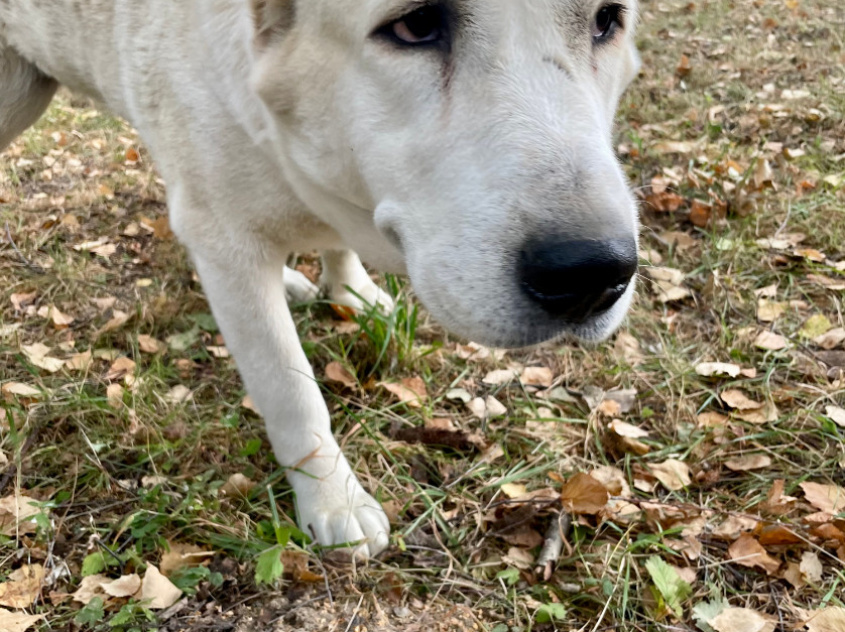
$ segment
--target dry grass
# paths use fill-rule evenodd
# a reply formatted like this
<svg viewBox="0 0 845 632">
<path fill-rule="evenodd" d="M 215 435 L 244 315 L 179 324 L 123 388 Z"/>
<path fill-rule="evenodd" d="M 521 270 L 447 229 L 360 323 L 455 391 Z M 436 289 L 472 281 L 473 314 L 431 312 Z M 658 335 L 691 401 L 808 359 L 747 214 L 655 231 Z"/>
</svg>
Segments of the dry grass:
<svg viewBox="0 0 845 632">
<path fill-rule="evenodd" d="M 0 378 L 40 389 L 32 396 L 7 395 L 0 405 L 1 498 L 19 489 L 43 502 L 44 517 L 32 534 L 0 539 L 0 582 L 23 563 L 41 563 L 54 574 L 31 611 L 48 614 L 42 629 L 293 630 L 631 630 L 692 629 L 695 605 L 720 600 L 768 614 L 781 630 L 801 625 L 806 610 L 843 605 L 845 542 L 817 535 L 801 482 L 845 486 L 845 431 L 825 411 L 844 404 L 845 349 L 823 349 L 805 334 L 808 319 L 824 315 L 830 328 L 843 327 L 841 287 L 845 280 L 845 134 L 845 12 L 839 0 L 645 3 L 641 43 L 645 69 L 621 108 L 619 139 L 625 165 L 643 198 L 644 250 L 682 273 L 690 296 L 662 303 L 646 270 L 637 303 L 621 336 L 597 348 L 548 346 L 525 353 L 466 359 L 464 350 L 415 309 L 400 281 L 389 280 L 401 310 L 392 321 L 361 319 L 369 334 L 353 331 L 322 303 L 295 308 L 303 342 L 319 376 L 329 362 L 340 362 L 359 378 L 355 389 L 327 382 L 326 397 L 351 463 L 394 515 L 394 547 L 367 567 L 352 569 L 309 554 L 307 568 L 321 579 L 311 583 L 287 575 L 273 586 L 255 586 L 255 561 L 291 522 L 292 503 L 257 416 L 242 405 L 244 391 L 230 358 L 214 356 L 220 340 L 204 297 L 181 248 L 166 233 L 163 187 L 130 127 L 62 96 L 41 122 L 3 155 L 0 186 Z M 101 552 L 113 577 L 159 562 L 169 540 L 216 551 L 207 571 L 181 577 L 187 596 L 180 610 L 154 614 L 135 601 L 106 600 L 102 620 L 83 624 L 78 605 L 62 597 L 78 588 L 86 558 Z M 517 484 L 531 490 L 560 489 L 562 479 L 603 466 L 617 467 L 634 491 L 628 501 L 643 512 L 625 518 L 616 509 L 577 518 L 551 580 L 537 581 L 529 557 L 559 509 L 556 490 L 550 502 L 510 501 Z M 753 520 L 759 530 L 780 520 L 799 541 L 764 543 L 781 567 L 770 572 L 728 561 L 739 532 L 719 528 L 727 518 Z M 709 427 L 698 416 L 703 412 L 731 412 L 718 396 L 733 387 L 778 410 L 764 423 L 719 418 Z M 658 555 L 694 581 L 677 614 L 670 611 L 644 565 Z M 560 391 L 482 381 L 489 371 L 512 363 L 549 368 Z M 421 408 L 407 408 L 377 384 L 421 376 L 429 395 Z M 60 360 L 91 350 L 90 366 L 47 372 L 23 348 L 41 342 Z M 508 415 L 481 424 L 449 390 L 498 398 Z M 673 492 L 656 483 L 651 467 L 672 458 L 690 467 L 691 483 Z M 410 443 L 431 420 L 447 418 L 458 431 L 452 448 Z M 797 587 L 782 576 L 808 552 L 817 553 L 823 571 Z M 773 322 L 758 321 L 756 290 L 772 285 L 785 311 Z M 615 417 L 648 431 L 643 455 L 607 427 Z M 695 371 L 701 361 L 731 362 L 747 371 L 736 378 L 704 378 Z M 257 484 L 244 499 L 220 492 L 232 474 L 244 474 Z M 599 402 L 611 388 L 637 392 L 629 412 Z M 714 220 L 700 228 L 690 223 L 692 200 L 712 201 Z M 790 346 L 776 352 L 754 343 L 762 329 L 781 334 Z M 747 456 L 769 457 L 764 467 L 733 472 L 724 463 Z M 681 198 L 673 213 L 653 210 L 662 185 Z M 798 246 L 767 248 L 757 240 L 805 233 Z M 766 501 L 778 479 L 794 501 Z M 75 318 L 68 326 L 55 326 L 49 307 Z M 482 430 L 488 449 L 481 452 L 465 438 Z M 115 358 L 130 357 L 129 377 L 115 373 Z M 816 519 L 845 532 L 842 515 Z M 684 528 L 702 548 L 684 552 Z M 103 238 L 99 253 L 73 247 Z M 391 351 L 377 363 L 381 341 L 389 338 Z M 140 335 L 166 343 L 155 353 Z M 728 203 L 727 219 L 715 217 L 721 202 Z M 190 390 L 191 399 L 179 401 L 178 385 Z M 120 311 L 128 318 L 109 330 Z"/>
</svg>

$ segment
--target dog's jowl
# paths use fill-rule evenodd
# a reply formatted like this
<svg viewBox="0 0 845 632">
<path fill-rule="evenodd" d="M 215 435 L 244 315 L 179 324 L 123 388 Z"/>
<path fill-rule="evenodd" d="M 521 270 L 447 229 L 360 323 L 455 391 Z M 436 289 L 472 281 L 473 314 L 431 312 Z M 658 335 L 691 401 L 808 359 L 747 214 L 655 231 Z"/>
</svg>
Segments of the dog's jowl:
<svg viewBox="0 0 845 632">
<path fill-rule="evenodd" d="M 379 503 L 362 488 L 332 436 L 328 411 L 296 335 L 286 300 L 313 297 L 317 288 L 284 265 L 289 253 L 319 248 L 324 254 L 324 284 L 333 300 L 360 308 L 359 297 L 391 310 L 390 298 L 373 284 L 357 256 L 382 269 L 407 273 L 420 299 L 437 319 L 459 335 L 493 346 L 529 345 L 563 335 L 598 341 L 619 326 L 632 297 L 637 257 L 637 216 L 634 201 L 612 151 L 612 122 L 618 99 L 638 67 L 632 40 L 638 10 L 633 0 L 53 0 L 0 0 L 0 145 L 7 144 L 43 113 L 59 84 L 92 96 L 137 127 L 167 184 L 171 225 L 193 259 L 217 320 L 248 389 L 266 421 L 268 435 L 296 493 L 299 524 L 322 545 L 350 543 L 360 555 L 373 555 L 387 546 L 389 525 Z"/>
</svg>

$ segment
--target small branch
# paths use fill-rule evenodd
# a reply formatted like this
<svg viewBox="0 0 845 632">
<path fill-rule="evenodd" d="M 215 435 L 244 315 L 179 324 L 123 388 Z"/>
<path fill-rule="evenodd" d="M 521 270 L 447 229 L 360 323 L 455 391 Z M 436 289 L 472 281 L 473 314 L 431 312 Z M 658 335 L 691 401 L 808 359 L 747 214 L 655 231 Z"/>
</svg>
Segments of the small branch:
<svg viewBox="0 0 845 632">
<path fill-rule="evenodd" d="M 569 514 L 565 512 L 561 512 L 556 519 L 552 521 L 546 533 L 544 544 L 538 557 L 535 569 L 535 575 L 542 578 L 543 581 L 549 581 L 552 575 L 555 566 L 562 553 L 565 542 L 570 530 L 571 524 L 571 518 Z"/>
</svg>

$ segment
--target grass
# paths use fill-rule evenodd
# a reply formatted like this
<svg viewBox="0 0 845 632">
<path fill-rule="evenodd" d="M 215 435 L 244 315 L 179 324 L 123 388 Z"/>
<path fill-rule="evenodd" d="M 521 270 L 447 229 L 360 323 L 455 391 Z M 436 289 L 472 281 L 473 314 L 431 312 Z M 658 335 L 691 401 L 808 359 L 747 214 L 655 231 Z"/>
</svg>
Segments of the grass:
<svg viewBox="0 0 845 632">
<path fill-rule="evenodd" d="M 845 436 L 826 408 L 845 405 L 842 346 L 826 350 L 801 333 L 813 315 L 842 328 L 842 289 L 845 254 L 845 56 L 841 36 L 845 13 L 837 0 L 776 3 L 719 0 L 690 3 L 645 3 L 641 38 L 644 70 L 620 108 L 619 143 L 624 164 L 643 201 L 643 250 L 683 273 L 687 297 L 662 303 L 646 268 L 636 304 L 620 336 L 597 348 L 552 345 L 502 356 L 469 348 L 437 328 L 400 279 L 385 280 L 399 307 L 388 317 L 371 314 L 346 323 L 322 302 L 294 308 L 303 345 L 319 377 L 336 361 L 356 377 L 353 389 L 326 380 L 324 389 L 339 439 L 364 484 L 385 504 L 393 521 L 393 545 L 387 555 L 365 567 L 350 568 L 309 551 L 293 526 L 293 503 L 258 417 L 252 410 L 184 253 L 163 228 L 164 190 L 132 128 L 62 95 L 39 124 L 4 153 L 0 181 L 0 387 L 19 382 L 41 391 L 36 395 L 6 394 L 0 405 L 0 499 L 18 490 L 42 502 L 42 515 L 31 533 L 0 538 L 0 583 L 25 562 L 55 571 L 28 612 L 47 614 L 41 629 L 132 630 L 318 629 L 527 631 L 689 629 L 703 604 L 721 602 L 766 614 L 781 629 L 803 624 L 804 611 L 843 604 L 845 541 L 819 537 L 802 482 L 845 486 Z M 531 559 L 558 512 L 562 481 L 602 466 L 615 467 L 633 491 L 626 501 L 638 512 L 577 516 L 550 580 L 537 580 Z M 133 599 L 108 598 L 84 607 L 67 598 L 92 569 L 116 578 L 160 563 L 172 542 L 214 552 L 202 565 L 171 576 L 186 593 L 182 609 L 163 613 Z M 723 523 L 750 518 L 780 568 L 770 574 L 729 559 L 739 535 Z M 778 407 L 770 422 L 752 423 L 737 415 L 706 426 L 699 414 L 731 411 L 719 398 L 733 387 Z M 482 381 L 489 371 L 513 364 L 550 368 L 557 390 Z M 60 360 L 91 351 L 89 366 L 46 372 L 24 348 L 40 341 Z M 419 409 L 398 402 L 380 383 L 420 377 L 428 391 Z M 672 491 L 656 481 L 653 468 L 671 458 L 690 467 L 690 483 Z M 460 399 L 464 394 L 501 401 L 508 413 L 481 423 Z M 772 322 L 758 320 L 756 291 L 773 284 L 785 311 Z M 696 227 L 690 222 L 692 200 L 726 203 L 727 216 Z M 730 378 L 704 378 L 695 369 L 703 361 L 729 362 L 755 372 Z M 458 441 L 448 447 L 424 442 L 423 428 L 448 417 Z M 595 405 L 596 390 L 635 390 L 630 410 Z M 783 576 L 808 553 L 816 553 L 822 573 L 804 576 L 800 588 Z M 682 199 L 676 212 L 655 211 L 657 175 Z M 607 426 L 615 417 L 647 431 L 639 449 Z M 791 346 L 769 351 L 754 344 L 763 329 L 784 336 Z M 733 471 L 725 463 L 749 455 L 769 457 L 764 467 Z M 284 548 L 288 556 L 283 578 L 258 565 Z M 759 239 L 805 234 L 801 244 L 779 249 L 760 246 Z M 766 540 L 760 529 L 785 524 L 798 541 Z M 73 247 L 101 238 L 114 248 L 97 253 Z M 654 557 L 669 563 L 668 586 L 655 577 Z M 779 479 L 791 501 L 766 505 Z M 54 306 L 75 320 L 57 328 L 47 310 Z M 528 503 L 512 485 L 550 494 Z M 231 488 L 233 474 L 253 482 L 244 495 Z M 692 144 L 682 152 L 666 151 L 665 140 Z M 840 518 L 814 518 L 842 532 L 845 526 Z M 772 173 L 754 184 L 763 159 Z M 153 352 L 139 335 L 155 338 L 162 348 Z M 691 581 L 688 593 L 673 584 L 680 575 Z M 689 58 L 689 73 L 677 71 L 683 54 Z M 301 269 L 313 270 L 315 262 L 304 256 Z M 483 432 L 481 448 L 468 439 Z M 678 246 L 671 231 L 688 237 Z"/>
</svg>

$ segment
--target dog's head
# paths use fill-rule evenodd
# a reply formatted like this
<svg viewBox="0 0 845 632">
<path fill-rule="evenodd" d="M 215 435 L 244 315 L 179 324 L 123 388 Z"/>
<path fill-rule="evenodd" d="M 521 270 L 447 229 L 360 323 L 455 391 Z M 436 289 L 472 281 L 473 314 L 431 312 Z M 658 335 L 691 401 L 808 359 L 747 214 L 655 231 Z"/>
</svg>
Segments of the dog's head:
<svg viewBox="0 0 845 632">
<path fill-rule="evenodd" d="M 637 72 L 638 58 L 632 41 L 637 14 L 635 0 L 252 0 L 256 23 L 254 85 L 276 124 L 287 177 L 305 203 L 352 242 L 364 259 L 380 263 L 398 257 L 424 304 L 446 327 L 473 340 L 503 347 L 532 344 L 566 333 L 588 340 L 603 339 L 619 325 L 632 299 L 637 258 L 637 208 L 613 151 L 611 136 L 614 113 L 622 91 Z"/>
</svg>

